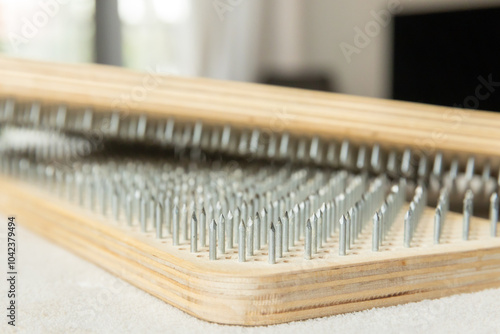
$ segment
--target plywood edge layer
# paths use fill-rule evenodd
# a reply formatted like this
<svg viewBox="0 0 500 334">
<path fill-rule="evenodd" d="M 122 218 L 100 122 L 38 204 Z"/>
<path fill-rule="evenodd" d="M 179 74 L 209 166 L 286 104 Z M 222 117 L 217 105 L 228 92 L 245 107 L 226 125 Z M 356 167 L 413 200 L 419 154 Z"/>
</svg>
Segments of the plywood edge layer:
<svg viewBox="0 0 500 334">
<path fill-rule="evenodd" d="M 383 261 L 378 268 L 376 263 L 366 263 L 346 267 L 346 274 L 343 279 L 342 267 L 321 268 L 321 273 L 303 268 L 300 274 L 295 274 L 296 281 L 294 287 L 282 286 L 280 279 L 285 273 L 276 274 L 271 271 L 261 282 L 257 276 L 247 277 L 240 283 L 235 274 L 235 286 L 228 282 L 217 284 L 218 276 L 207 274 L 202 277 L 195 271 L 185 268 L 187 275 L 177 271 L 165 271 L 165 264 L 154 261 L 155 257 L 140 251 L 150 246 L 137 241 L 135 253 L 118 238 L 108 238 L 95 229 L 89 229 L 80 221 L 71 218 L 72 211 L 65 215 L 61 211 L 45 205 L 42 199 L 35 203 L 32 198 L 23 195 L 21 189 L 17 192 L 4 191 L 0 195 L 0 209 L 7 214 L 15 213 L 20 223 L 89 260 L 127 281 L 198 318 L 217 323 L 241 325 L 266 325 L 361 310 L 374 307 L 387 306 L 430 298 L 437 298 L 459 292 L 468 292 L 490 287 L 500 286 L 500 246 L 474 250 L 458 251 L 432 256 L 412 257 L 393 262 L 391 271 Z M 9 190 L 9 182 L 0 180 L 3 189 Z M 362 277 L 362 272 L 369 272 L 369 277 Z M 318 275 L 331 280 L 317 280 Z"/>
</svg>

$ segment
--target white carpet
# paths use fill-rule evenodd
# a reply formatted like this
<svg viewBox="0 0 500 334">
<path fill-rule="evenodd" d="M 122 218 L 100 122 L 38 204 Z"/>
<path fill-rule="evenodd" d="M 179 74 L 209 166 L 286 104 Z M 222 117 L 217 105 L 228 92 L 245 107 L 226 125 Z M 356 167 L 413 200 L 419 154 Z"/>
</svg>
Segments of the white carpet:
<svg viewBox="0 0 500 334">
<path fill-rule="evenodd" d="M 500 289 L 489 290 L 471 294 L 458 295 L 441 299 L 323 318 L 274 326 L 251 328 L 217 325 L 196 319 L 117 278 L 96 266 L 18 226 L 18 321 L 17 332 L 24 333 L 207 333 L 306 333 L 420 333 L 424 332 L 453 333 L 500 333 Z M 6 226 L 2 224 L 0 250 L 0 268 L 6 268 Z M 5 279 L 1 279 L 0 306 L 4 315 L 7 301 L 6 292 L 7 284 Z M 6 323 L 6 317 L 2 314 L 0 332 L 14 332 Z"/>
</svg>

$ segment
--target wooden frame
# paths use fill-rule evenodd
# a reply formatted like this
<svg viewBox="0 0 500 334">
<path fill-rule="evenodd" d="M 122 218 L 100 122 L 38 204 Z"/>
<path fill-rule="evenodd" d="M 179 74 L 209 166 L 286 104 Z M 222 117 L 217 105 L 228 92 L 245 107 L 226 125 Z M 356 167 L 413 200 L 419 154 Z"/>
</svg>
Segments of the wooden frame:
<svg viewBox="0 0 500 334">
<path fill-rule="evenodd" d="M 251 262 L 239 263 L 233 249 L 216 261 L 208 261 L 208 250 L 204 247 L 197 253 L 190 253 L 188 241 L 171 247 L 171 238 L 156 240 L 152 232 L 145 235 L 138 233 L 138 227 L 128 227 L 125 222 L 112 223 L 75 205 L 64 203 L 37 188 L 1 177 L 0 211 L 5 212 L 16 212 L 18 221 L 32 230 L 157 297 L 198 318 L 217 323 L 239 325 L 267 325 L 399 304 L 500 286 L 500 238 L 489 238 L 489 222 L 478 217 L 472 220 L 471 241 L 461 241 L 461 215 L 449 212 L 440 246 L 432 244 L 432 224 L 433 210 L 427 209 L 420 225 L 414 247 L 407 249 L 402 244 L 402 228 L 393 230 L 379 252 L 371 253 L 371 240 L 361 239 L 355 250 L 349 251 L 347 256 L 338 256 L 335 239 L 310 261 L 303 259 L 303 245 L 299 244 L 274 265 L 268 264 L 265 250 L 258 252 Z"/>
<path fill-rule="evenodd" d="M 315 257 L 322 257 L 314 261 L 305 261 L 302 257 L 303 248 L 299 244 L 275 265 L 267 264 L 265 251 L 259 252 L 251 262 L 238 263 L 234 252 L 229 252 L 221 261 L 208 261 L 206 248 L 195 254 L 185 251 L 186 243 L 174 248 L 168 241 L 157 241 L 150 235 L 143 235 L 124 224 L 115 224 L 75 206 L 65 203 L 30 185 L 1 176 L 0 211 L 18 214 L 18 220 L 33 230 L 139 287 L 196 317 L 219 323 L 241 325 L 267 325 L 397 304 L 500 286 L 500 239 L 488 237 L 489 221 L 473 217 L 470 241 L 461 241 L 461 215 L 449 213 L 442 245 L 432 246 L 432 209 L 425 210 L 415 247 L 406 250 L 402 244 L 402 230 L 396 228 L 380 252 L 371 253 L 369 240 L 361 240 L 358 249 L 341 258 L 329 246 Z M 201 120 L 210 124 L 229 124 L 239 127 L 269 127 L 279 114 L 284 120 L 281 129 L 299 135 L 341 139 L 348 138 L 357 143 L 376 142 L 386 147 L 419 149 L 419 144 L 434 152 L 441 151 L 451 155 L 466 156 L 473 154 L 495 164 L 500 157 L 500 117 L 493 113 L 461 111 L 449 108 L 241 83 L 233 83 L 202 79 L 177 78 L 94 65 L 66 65 L 0 58 L 0 95 L 27 101 L 62 102 L 74 107 L 93 107 L 97 112 L 117 109 L 128 114 L 146 114 L 157 118 L 174 117 L 187 121 Z"/>
</svg>

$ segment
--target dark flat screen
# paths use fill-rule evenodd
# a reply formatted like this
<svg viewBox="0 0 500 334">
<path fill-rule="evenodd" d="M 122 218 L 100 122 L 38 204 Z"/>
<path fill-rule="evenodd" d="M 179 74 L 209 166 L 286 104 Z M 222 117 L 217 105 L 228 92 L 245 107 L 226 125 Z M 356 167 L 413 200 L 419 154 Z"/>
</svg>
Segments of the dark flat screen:
<svg viewBox="0 0 500 334">
<path fill-rule="evenodd" d="M 500 111 L 500 8 L 485 9 L 425 14 L 395 16 L 394 21 L 392 89 L 394 99 L 476 109 Z"/>
</svg>

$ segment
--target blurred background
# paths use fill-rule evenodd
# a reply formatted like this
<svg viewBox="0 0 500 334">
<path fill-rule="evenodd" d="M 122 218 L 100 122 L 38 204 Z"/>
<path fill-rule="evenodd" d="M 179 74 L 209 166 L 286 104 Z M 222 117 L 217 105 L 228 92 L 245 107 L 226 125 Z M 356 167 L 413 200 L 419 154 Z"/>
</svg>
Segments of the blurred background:
<svg viewBox="0 0 500 334">
<path fill-rule="evenodd" d="M 357 95 L 405 100 L 476 109 L 500 111 L 500 0 L 357 0 L 120 0 L 0 0 L 0 52 L 10 56 L 64 62 L 94 62 L 174 75 L 207 77 L 221 79 L 256 82 L 338 92 Z"/>
</svg>

